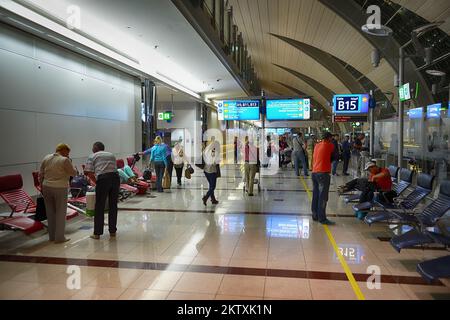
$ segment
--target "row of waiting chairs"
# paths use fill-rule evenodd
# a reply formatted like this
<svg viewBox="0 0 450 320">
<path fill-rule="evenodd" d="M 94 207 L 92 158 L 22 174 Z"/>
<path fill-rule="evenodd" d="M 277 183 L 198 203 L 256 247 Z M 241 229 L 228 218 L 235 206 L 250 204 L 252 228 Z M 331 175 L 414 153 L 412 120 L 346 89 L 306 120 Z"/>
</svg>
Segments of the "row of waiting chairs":
<svg viewBox="0 0 450 320">
<path fill-rule="evenodd" d="M 401 249 L 406 248 L 433 243 L 437 243 L 442 244 L 448 247 L 450 244 L 450 238 L 442 234 L 429 231 L 427 229 L 435 226 L 440 219 L 450 210 L 450 180 L 441 181 L 438 197 L 430 202 L 424 209 L 417 213 L 414 211 L 420 203 L 430 195 L 433 189 L 434 177 L 428 174 L 420 173 L 417 178 L 417 186 L 404 198 L 403 194 L 409 188 L 412 182 L 413 174 L 410 170 L 390 166 L 389 170 L 394 183 L 394 189 L 398 196 L 393 204 L 388 204 L 382 201 L 375 200 L 371 202 L 357 204 L 353 206 L 353 211 L 369 211 L 363 220 L 370 225 L 377 222 L 382 222 L 400 225 L 410 225 L 414 228 L 407 233 L 392 238 L 391 244 L 399 253 Z M 428 281 L 432 281 L 438 278 L 446 277 L 450 277 L 450 256 L 440 258 L 420 263 L 417 267 L 417 271 Z M 347 202 L 359 198 L 359 195 L 351 195 Z M 399 179 L 397 179 L 399 170 L 401 170 Z"/>
</svg>

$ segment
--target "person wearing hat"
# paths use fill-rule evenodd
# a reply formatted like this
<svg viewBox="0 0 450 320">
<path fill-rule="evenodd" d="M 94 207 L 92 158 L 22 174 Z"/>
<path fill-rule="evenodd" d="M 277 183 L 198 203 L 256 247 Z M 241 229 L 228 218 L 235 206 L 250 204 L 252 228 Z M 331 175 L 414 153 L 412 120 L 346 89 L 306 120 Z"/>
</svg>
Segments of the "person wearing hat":
<svg viewBox="0 0 450 320">
<path fill-rule="evenodd" d="M 326 214 L 326 209 L 331 178 L 330 177 L 332 157 L 335 148 L 332 142 L 332 134 L 329 132 L 325 132 L 322 137 L 322 141 L 316 144 L 313 155 L 313 164 L 312 177 L 313 185 L 312 214 L 313 221 L 318 221 L 322 224 L 327 225 L 334 225 L 335 223 L 327 219 Z"/>
<path fill-rule="evenodd" d="M 370 161 L 365 164 L 364 170 L 368 172 L 368 178 L 360 178 L 352 180 L 344 185 L 338 188 L 338 193 L 341 194 L 353 190 L 357 190 L 361 191 L 361 193 L 359 201 L 360 203 L 372 200 L 374 195 L 374 191 L 380 191 L 388 195 L 392 190 L 392 181 L 390 173 L 387 168 L 382 168 L 378 167 L 374 161 Z M 387 199 L 390 201 L 392 200 L 389 198 Z"/>
<path fill-rule="evenodd" d="M 42 194 L 44 199 L 48 224 L 49 241 L 53 241 L 56 243 L 61 243 L 71 240 L 65 237 L 65 228 L 67 209 L 69 178 L 77 174 L 77 170 L 75 169 L 69 156 L 70 152 L 70 147 L 66 144 L 60 143 L 56 148 L 55 153 L 45 156 L 40 166 L 39 179 L 42 189 Z"/>
</svg>

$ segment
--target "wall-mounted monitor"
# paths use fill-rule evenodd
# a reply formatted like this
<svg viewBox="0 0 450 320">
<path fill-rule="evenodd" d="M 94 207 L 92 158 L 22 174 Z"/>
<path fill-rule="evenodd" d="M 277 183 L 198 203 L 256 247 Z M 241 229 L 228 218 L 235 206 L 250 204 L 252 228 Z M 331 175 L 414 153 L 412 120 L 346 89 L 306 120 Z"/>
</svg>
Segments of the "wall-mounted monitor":
<svg viewBox="0 0 450 320">
<path fill-rule="evenodd" d="M 368 113 L 369 109 L 369 102 L 370 96 L 367 94 L 343 94 L 341 95 L 335 95 L 333 99 L 333 113 L 337 115 L 341 114 L 350 115 L 363 115 Z"/>
<path fill-rule="evenodd" d="M 422 119 L 423 117 L 423 108 L 421 107 L 419 108 L 410 109 L 407 113 L 409 118 L 410 119 Z"/>
<path fill-rule="evenodd" d="M 218 120 L 244 120 L 248 121 L 253 120 L 260 120 L 260 100 L 225 100 L 223 101 L 218 101 L 217 105 L 218 111 Z"/>
<path fill-rule="evenodd" d="M 427 108 L 427 119 L 440 119 L 441 115 L 441 113 L 442 103 L 436 103 L 438 104 L 429 105 Z"/>
<path fill-rule="evenodd" d="M 276 120 L 309 120 L 311 115 L 311 110 L 310 99 L 306 98 L 307 99 L 295 99 L 273 100 L 266 100 L 266 110 L 267 120 L 271 121 Z"/>
</svg>

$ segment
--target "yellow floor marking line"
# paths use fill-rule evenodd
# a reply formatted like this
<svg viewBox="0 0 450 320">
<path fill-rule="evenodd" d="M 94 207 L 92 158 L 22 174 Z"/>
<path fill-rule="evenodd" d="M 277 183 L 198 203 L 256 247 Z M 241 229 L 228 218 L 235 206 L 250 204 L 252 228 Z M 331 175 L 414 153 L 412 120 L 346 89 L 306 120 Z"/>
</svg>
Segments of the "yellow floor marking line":
<svg viewBox="0 0 450 320">
<path fill-rule="evenodd" d="M 365 298 L 349 267 L 341 253 L 331 232 L 327 225 L 323 225 L 324 229 L 333 248 L 340 262 L 342 267 L 344 270 L 352 288 L 358 300 L 365 300 Z M 300 178 L 309 198 L 310 202 L 312 202 L 312 194 L 304 179 L 300 175 Z"/>
</svg>

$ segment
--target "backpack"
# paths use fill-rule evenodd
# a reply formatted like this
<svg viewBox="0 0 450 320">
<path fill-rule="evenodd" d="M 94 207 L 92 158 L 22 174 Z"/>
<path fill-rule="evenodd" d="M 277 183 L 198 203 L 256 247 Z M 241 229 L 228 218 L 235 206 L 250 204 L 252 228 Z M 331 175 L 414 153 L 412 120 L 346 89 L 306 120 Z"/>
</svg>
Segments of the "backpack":
<svg viewBox="0 0 450 320">
<path fill-rule="evenodd" d="M 88 189 L 88 182 L 87 178 L 83 175 L 74 176 L 70 184 L 70 191 L 73 198 L 83 197 L 85 196 Z"/>
</svg>

